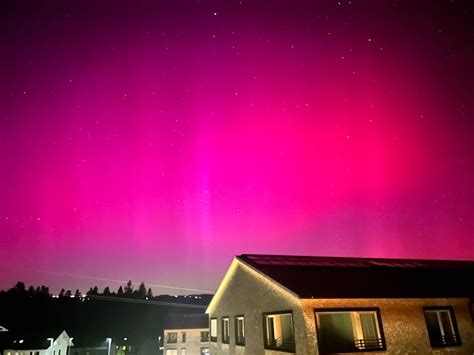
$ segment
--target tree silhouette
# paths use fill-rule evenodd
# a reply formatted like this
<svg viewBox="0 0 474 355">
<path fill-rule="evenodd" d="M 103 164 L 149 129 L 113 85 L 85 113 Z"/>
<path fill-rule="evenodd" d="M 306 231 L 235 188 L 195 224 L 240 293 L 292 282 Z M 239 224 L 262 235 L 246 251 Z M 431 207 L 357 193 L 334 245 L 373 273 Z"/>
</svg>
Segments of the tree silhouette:
<svg viewBox="0 0 474 355">
<path fill-rule="evenodd" d="M 26 292 L 26 287 L 24 283 L 20 281 L 19 280 L 15 286 L 15 289 L 19 292 Z"/>
<path fill-rule="evenodd" d="M 59 294 L 59 297 L 64 297 L 65 295 L 65 290 L 66 289 L 62 288 Z"/>
<path fill-rule="evenodd" d="M 150 299 L 154 297 L 153 294 L 152 289 L 150 288 L 148 288 L 147 295 L 148 298 Z"/>
<path fill-rule="evenodd" d="M 32 286 L 31 285 L 28 289 L 28 292 L 27 290 L 28 295 L 33 296 L 36 294 L 35 288 Z"/>
<path fill-rule="evenodd" d="M 147 291 L 146 287 L 143 281 L 142 281 L 136 293 L 137 298 L 145 299 L 144 298 L 146 297 Z"/>
<path fill-rule="evenodd" d="M 65 293 L 65 297 L 71 297 L 72 293 L 71 290 L 67 290 Z"/>
<path fill-rule="evenodd" d="M 118 297 L 119 296 L 123 296 L 124 292 L 122 286 L 120 286 L 117 292 Z"/>
<path fill-rule="evenodd" d="M 101 293 L 105 296 L 110 296 L 111 294 L 109 287 L 107 287 L 109 286 L 105 287 L 103 293 Z"/>
<path fill-rule="evenodd" d="M 92 287 L 90 287 L 89 291 L 87 293 L 88 296 L 91 296 L 98 295 L 98 287 L 96 286 Z"/>
<path fill-rule="evenodd" d="M 77 297 L 77 298 L 82 296 L 81 291 L 80 293 L 79 289 L 76 289 L 75 294 L 74 296 Z"/>
<path fill-rule="evenodd" d="M 26 294 L 26 287 L 24 283 L 20 281 L 18 281 L 13 287 L 8 290 L 9 293 L 22 294 Z"/>
<path fill-rule="evenodd" d="M 124 289 L 124 291 L 125 295 L 130 296 L 133 294 L 133 285 L 131 280 L 129 280 L 126 285 Z"/>
<path fill-rule="evenodd" d="M 49 289 L 49 288 L 43 285 L 42 285 L 40 289 L 40 292 L 39 293 L 44 296 L 50 296 Z"/>
</svg>

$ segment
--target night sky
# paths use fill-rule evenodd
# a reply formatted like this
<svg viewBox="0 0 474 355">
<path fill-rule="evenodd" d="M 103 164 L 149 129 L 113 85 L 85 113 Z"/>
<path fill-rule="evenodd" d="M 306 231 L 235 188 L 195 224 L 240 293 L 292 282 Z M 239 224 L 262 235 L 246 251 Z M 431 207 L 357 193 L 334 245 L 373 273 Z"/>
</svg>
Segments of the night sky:
<svg viewBox="0 0 474 355">
<path fill-rule="evenodd" d="M 52 290 L 110 286 L 113 290 L 128 279 L 153 285 L 155 293 L 183 293 L 215 289 L 234 254 L 250 253 L 457 259 L 474 259 L 474 21 L 472 1 L 278 1 L 206 1 L 7 1 L 0 4 L 0 288 L 11 287 L 19 278 L 29 284 L 47 284 Z M 189 290 L 160 288 L 160 284 Z"/>
</svg>

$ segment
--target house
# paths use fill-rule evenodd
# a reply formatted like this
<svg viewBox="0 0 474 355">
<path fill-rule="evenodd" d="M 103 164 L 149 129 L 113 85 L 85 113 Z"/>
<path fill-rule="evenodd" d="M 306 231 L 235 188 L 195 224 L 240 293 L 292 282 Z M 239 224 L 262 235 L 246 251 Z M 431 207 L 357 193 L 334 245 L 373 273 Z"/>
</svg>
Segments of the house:
<svg viewBox="0 0 474 355">
<path fill-rule="evenodd" d="M 209 355 L 209 322 L 207 314 L 187 314 L 185 315 L 177 315 L 171 318 L 164 331 L 164 355 Z"/>
<path fill-rule="evenodd" d="M 250 355 L 291 353 L 300 355 L 369 352 L 381 354 L 474 354 L 474 321 L 470 313 L 470 300 L 474 295 L 474 261 L 445 261 L 345 258 L 300 256 L 254 255 L 241 255 L 234 258 L 206 311 L 210 319 L 210 353 L 214 355 L 221 354 L 246 354 Z"/>
<path fill-rule="evenodd" d="M 3 355 L 69 355 L 69 350 L 72 345 L 72 338 L 70 338 L 66 331 L 63 330 L 56 338 L 36 337 L 22 339 L 22 338 L 15 339 L 9 344 L 8 348 L 3 351 Z"/>
</svg>

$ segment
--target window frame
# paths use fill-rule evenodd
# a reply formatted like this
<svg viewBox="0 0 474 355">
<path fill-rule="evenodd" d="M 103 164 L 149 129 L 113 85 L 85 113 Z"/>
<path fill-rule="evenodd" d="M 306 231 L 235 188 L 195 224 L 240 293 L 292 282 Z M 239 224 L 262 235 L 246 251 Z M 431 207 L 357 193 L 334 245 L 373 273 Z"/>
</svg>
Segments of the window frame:
<svg viewBox="0 0 474 355">
<path fill-rule="evenodd" d="M 234 320 L 235 336 L 235 345 L 238 346 L 245 346 L 245 327 L 246 329 L 245 320 L 245 315 L 241 314 L 234 316 Z M 238 322 L 239 318 L 242 318 L 243 320 L 243 341 L 239 341 L 240 338 L 238 332 Z"/>
<path fill-rule="evenodd" d="M 215 343 L 217 342 L 218 334 L 218 318 L 216 317 L 211 317 L 209 321 L 209 334 L 210 342 L 214 342 Z M 214 338 L 212 335 L 212 321 L 215 320 L 216 322 L 216 333 Z"/>
<path fill-rule="evenodd" d="M 166 344 L 177 344 L 178 342 L 178 332 L 168 332 L 167 335 L 166 340 Z M 176 334 L 176 341 L 172 342 L 169 341 L 170 337 L 170 334 Z"/>
<path fill-rule="evenodd" d="M 228 316 L 222 316 L 221 319 L 221 340 L 222 344 L 230 344 L 230 317 Z M 227 339 L 225 339 L 224 334 L 225 328 L 224 323 L 226 319 L 227 321 Z"/>
<path fill-rule="evenodd" d="M 208 330 L 206 331 L 200 331 L 200 343 L 208 343 L 210 340 L 210 331 Z M 206 341 L 203 337 L 203 333 L 207 333 L 207 339 Z"/>
<path fill-rule="evenodd" d="M 377 321 L 378 329 L 382 342 L 382 347 L 373 349 L 354 349 L 350 351 L 344 352 L 336 352 L 339 353 L 346 353 L 369 352 L 377 352 L 386 351 L 387 347 L 381 314 L 379 307 L 346 307 L 342 308 L 314 308 L 314 316 L 318 350 L 321 352 L 319 348 L 320 339 L 319 338 L 318 326 L 317 313 L 337 313 L 364 312 L 375 312 Z"/>
<path fill-rule="evenodd" d="M 283 310 L 285 311 L 281 311 L 263 312 L 262 315 L 263 329 L 263 333 L 264 349 L 269 350 L 273 350 L 281 352 L 285 352 L 294 353 L 296 352 L 295 325 L 294 319 L 294 315 L 292 310 Z M 294 345 L 293 349 L 287 349 L 276 347 L 271 346 L 266 343 L 268 343 L 267 334 L 267 325 L 266 318 L 267 316 L 278 315 L 283 315 L 285 314 L 289 314 L 291 315 L 293 335 Z"/>
<path fill-rule="evenodd" d="M 462 342 L 459 331 L 455 314 L 454 308 L 451 306 L 427 306 L 423 308 L 423 313 L 425 321 L 425 325 L 430 343 L 431 348 L 440 348 L 453 347 L 462 346 Z M 427 319 L 426 315 L 427 311 L 447 311 L 449 315 L 451 322 L 457 341 L 455 344 L 433 344 L 429 331 Z"/>
<path fill-rule="evenodd" d="M 181 332 L 181 343 L 186 343 L 187 341 L 187 336 L 186 332 Z"/>
</svg>

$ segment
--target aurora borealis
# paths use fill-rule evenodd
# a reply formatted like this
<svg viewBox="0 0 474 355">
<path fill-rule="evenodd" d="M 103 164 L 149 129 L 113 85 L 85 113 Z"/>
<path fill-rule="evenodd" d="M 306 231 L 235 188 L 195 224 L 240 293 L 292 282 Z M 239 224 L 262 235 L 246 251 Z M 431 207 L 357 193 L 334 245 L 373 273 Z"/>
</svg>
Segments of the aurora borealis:
<svg viewBox="0 0 474 355">
<path fill-rule="evenodd" d="M 248 253 L 458 259 L 474 259 L 474 151 L 473 147 L 474 31 L 473 5 L 468 1 L 189 1 L 138 1 L 4 1 L 0 6 L 0 147 L 2 153 L 0 171 L 0 288 L 10 287 L 19 279 L 32 284 L 47 284 L 52 288 L 119 287 L 114 279 L 213 291 L 234 254 Z M 155 287 L 155 293 L 173 292 Z"/>
</svg>

